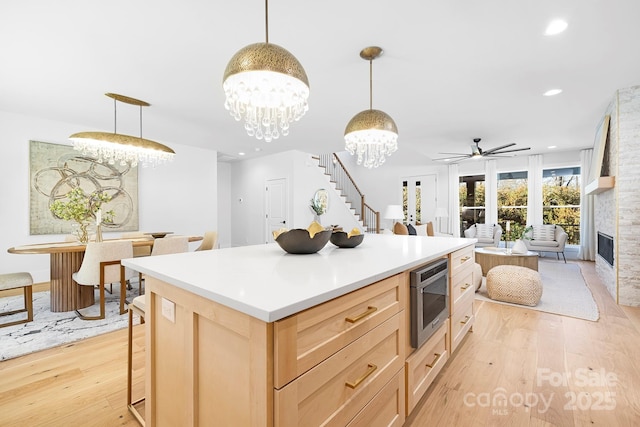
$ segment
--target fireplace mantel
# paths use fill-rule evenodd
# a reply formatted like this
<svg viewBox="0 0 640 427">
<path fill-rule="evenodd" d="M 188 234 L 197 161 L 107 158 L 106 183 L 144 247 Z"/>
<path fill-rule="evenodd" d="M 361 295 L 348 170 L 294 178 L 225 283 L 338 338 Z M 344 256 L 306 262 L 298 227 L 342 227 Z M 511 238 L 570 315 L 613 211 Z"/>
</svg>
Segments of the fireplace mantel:
<svg viewBox="0 0 640 427">
<path fill-rule="evenodd" d="M 615 176 L 601 176 L 587 185 L 585 188 L 585 194 L 590 195 L 594 194 L 598 194 L 608 190 L 614 188 L 615 184 Z"/>
</svg>

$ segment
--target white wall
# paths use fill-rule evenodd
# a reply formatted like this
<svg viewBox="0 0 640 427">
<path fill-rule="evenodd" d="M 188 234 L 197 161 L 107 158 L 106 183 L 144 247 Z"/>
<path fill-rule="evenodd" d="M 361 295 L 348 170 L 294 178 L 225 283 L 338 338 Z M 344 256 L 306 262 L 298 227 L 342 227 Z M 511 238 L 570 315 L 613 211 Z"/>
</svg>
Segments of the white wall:
<svg viewBox="0 0 640 427">
<path fill-rule="evenodd" d="M 34 243 L 60 241 L 64 237 L 60 235 L 29 236 L 29 141 L 34 140 L 68 145 L 68 135 L 87 128 L 82 125 L 65 123 L 14 114 L 0 111 L 0 147 L 2 154 L 4 178 L 0 183 L 0 234 L 1 238 L 0 253 L 0 273 L 23 271 L 31 272 L 36 282 L 49 281 L 49 255 L 8 254 L 6 250 L 10 247 Z M 143 231 L 171 231 L 177 234 L 202 235 L 206 230 L 217 229 L 217 151 L 190 147 L 167 141 L 162 141 L 176 151 L 175 161 L 155 168 L 139 168 L 139 228 Z M 105 239 L 120 234 L 105 233 Z M 191 243 L 192 250 L 199 243 Z"/>
<path fill-rule="evenodd" d="M 221 248 L 226 248 L 231 247 L 231 204 L 231 164 L 224 162 L 218 162 L 218 176 L 217 180 L 218 190 L 218 202 L 217 206 L 218 212 L 218 246 Z"/>
<path fill-rule="evenodd" d="M 268 180 L 283 178 L 287 179 L 289 207 L 287 228 L 307 228 L 313 219 L 313 213 L 309 207 L 311 199 L 319 188 L 324 188 L 330 191 L 329 210 L 321 219 L 323 225 L 339 224 L 347 231 L 354 227 L 359 226 L 329 183 L 318 163 L 309 154 L 296 151 L 289 151 L 283 153 L 231 163 L 231 223 L 232 247 L 265 243 L 265 185 Z"/>
</svg>

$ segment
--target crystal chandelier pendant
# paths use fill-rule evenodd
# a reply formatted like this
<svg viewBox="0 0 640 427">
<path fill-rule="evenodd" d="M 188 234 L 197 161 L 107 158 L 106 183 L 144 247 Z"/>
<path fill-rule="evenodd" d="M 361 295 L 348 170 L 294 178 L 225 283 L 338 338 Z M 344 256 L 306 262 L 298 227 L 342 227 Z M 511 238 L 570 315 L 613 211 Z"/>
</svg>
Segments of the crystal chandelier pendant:
<svg viewBox="0 0 640 427">
<path fill-rule="evenodd" d="M 385 112 L 372 109 L 372 60 L 376 58 L 382 54 L 382 49 L 378 47 L 367 47 L 360 52 L 360 56 L 370 62 L 370 108 L 355 115 L 347 125 L 344 133 L 345 141 L 345 149 L 351 154 L 357 156 L 357 164 L 362 165 L 369 169 L 381 166 L 390 155 L 397 150 L 397 142 L 398 134 L 397 127 L 393 119 Z"/>
<path fill-rule="evenodd" d="M 248 135 L 267 142 L 289 134 L 290 123 L 299 120 L 308 110 L 309 88 L 304 71 L 297 61 L 288 51 L 274 44 L 259 43 L 242 48 L 231 60 L 225 73 L 226 77 L 223 84 L 226 99 L 224 106 L 237 121 L 244 120 L 244 127 Z M 238 71 L 244 67 L 255 68 L 254 62 L 265 63 L 297 63 L 298 75 L 304 75 L 304 81 L 297 77 L 282 72 L 265 69 L 250 69 Z"/>
<path fill-rule="evenodd" d="M 265 0 L 266 42 L 251 44 L 241 49 L 230 59 L 223 76 L 223 88 L 225 95 L 225 107 L 236 121 L 244 120 L 244 127 L 248 135 L 267 142 L 289 134 L 290 124 L 300 119 L 308 111 L 309 83 L 305 70 L 295 56 L 281 46 L 269 43 L 268 32 L 268 1 Z"/>
<path fill-rule="evenodd" d="M 97 159 L 97 163 L 106 163 L 111 165 L 118 164 L 122 166 L 128 165 L 134 167 L 139 165 L 146 166 L 155 166 L 172 160 L 175 154 L 172 149 L 164 145 L 148 139 L 142 138 L 142 107 L 149 106 L 149 103 L 122 95 L 108 93 L 104 95 L 114 99 L 114 132 L 82 132 L 71 135 L 69 139 L 73 142 L 74 149 L 79 151 L 84 155 Z M 138 106 L 140 107 L 140 137 L 131 136 L 117 133 L 117 111 L 116 106 L 118 101 Z"/>
</svg>

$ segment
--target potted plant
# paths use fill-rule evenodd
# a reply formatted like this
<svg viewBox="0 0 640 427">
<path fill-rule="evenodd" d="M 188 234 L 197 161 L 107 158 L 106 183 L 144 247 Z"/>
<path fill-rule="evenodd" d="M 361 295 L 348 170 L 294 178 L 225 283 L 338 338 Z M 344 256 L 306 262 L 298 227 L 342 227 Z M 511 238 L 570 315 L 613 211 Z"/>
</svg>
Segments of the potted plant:
<svg viewBox="0 0 640 427">
<path fill-rule="evenodd" d="M 112 223 L 115 215 L 114 211 L 101 212 L 102 204 L 110 201 L 111 197 L 105 192 L 94 192 L 87 194 L 81 187 L 76 187 L 67 194 L 64 200 L 56 200 L 50 204 L 49 208 L 55 218 L 70 221 L 75 221 L 77 225 L 75 232 L 78 239 L 81 243 L 87 243 L 89 238 L 88 227 L 90 223 L 95 221 L 101 223 Z"/>
<path fill-rule="evenodd" d="M 314 213 L 314 221 L 321 223 L 320 216 L 324 214 L 328 209 L 328 194 L 327 190 L 319 189 L 310 201 L 310 207 Z"/>
</svg>

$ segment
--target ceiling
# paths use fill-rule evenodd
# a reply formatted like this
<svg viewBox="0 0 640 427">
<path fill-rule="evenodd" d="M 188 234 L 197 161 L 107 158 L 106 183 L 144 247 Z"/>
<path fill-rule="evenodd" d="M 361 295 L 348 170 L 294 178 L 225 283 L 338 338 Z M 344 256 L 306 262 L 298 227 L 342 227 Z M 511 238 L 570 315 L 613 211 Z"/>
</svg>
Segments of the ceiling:
<svg viewBox="0 0 640 427">
<path fill-rule="evenodd" d="M 264 1 L 256 0 L 213 1 L 205 0 L 57 0 L 3 0 L 0 9 L 0 110 L 55 120 L 78 126 L 70 131 L 113 130 L 113 101 L 102 94 L 112 92 L 144 100 L 153 105 L 144 110 L 143 136 L 169 145 L 173 143 L 215 149 L 230 159 L 245 151 L 247 158 L 294 149 L 315 153 L 344 151 L 343 131 L 350 118 L 369 105 L 369 64 L 358 56 L 362 47 L 379 45 L 385 53 L 373 62 L 373 107 L 393 116 L 399 130 L 398 149 L 388 163 L 429 164 L 441 151 L 468 153 L 473 137 L 481 137 L 483 150 L 515 141 L 516 148 L 533 147 L 522 155 L 547 152 L 552 144 L 560 151 L 592 146 L 596 125 L 617 89 L 640 84 L 640 56 L 638 52 L 640 4 L 637 0 L 483 0 L 432 1 L 414 0 L 395 2 L 378 0 L 322 1 L 271 0 L 269 7 L 269 40 L 292 52 L 306 69 L 311 89 L 308 114 L 292 126 L 290 135 L 268 143 L 247 136 L 241 123 L 236 122 L 223 107 L 222 75 L 227 63 L 238 49 L 265 39 Z M 118 133 L 139 134 L 137 107 L 118 104 Z M 542 35 L 547 23 L 561 17 L 570 24 L 565 32 L 554 37 Z M 541 94 L 552 88 L 562 88 L 563 93 L 547 98 Z"/>
</svg>

